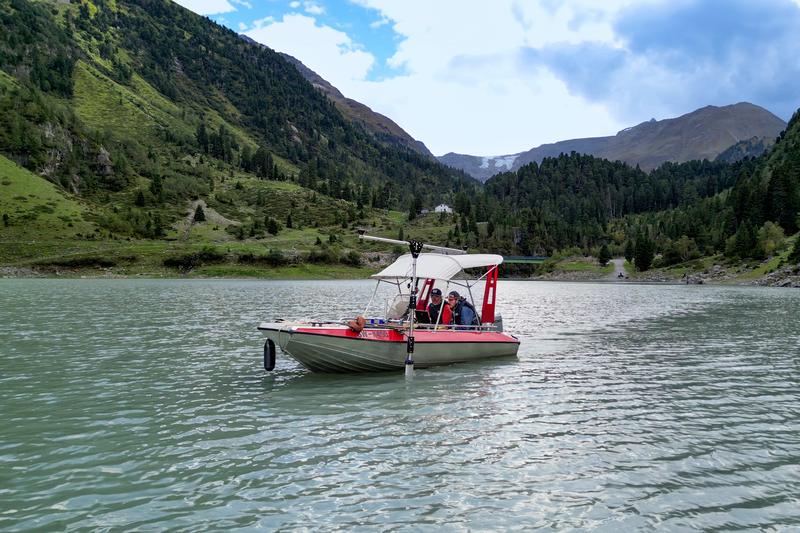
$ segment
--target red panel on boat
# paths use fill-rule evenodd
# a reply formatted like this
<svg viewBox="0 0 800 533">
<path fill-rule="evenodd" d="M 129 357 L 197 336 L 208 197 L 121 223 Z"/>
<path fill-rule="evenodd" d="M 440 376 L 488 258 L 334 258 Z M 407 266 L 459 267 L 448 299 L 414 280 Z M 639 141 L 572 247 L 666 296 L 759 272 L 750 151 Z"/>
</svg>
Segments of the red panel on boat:
<svg viewBox="0 0 800 533">
<path fill-rule="evenodd" d="M 444 342 L 474 342 L 478 343 L 487 342 L 505 342 L 520 343 L 515 338 L 503 333 L 495 332 L 440 330 L 436 331 L 416 330 L 414 336 L 417 343 Z M 294 331 L 300 333 L 340 337 L 357 338 L 368 340 L 390 342 L 406 342 L 406 334 L 393 329 L 365 329 L 361 332 L 357 333 L 349 329 L 339 328 L 298 328 Z"/>
</svg>

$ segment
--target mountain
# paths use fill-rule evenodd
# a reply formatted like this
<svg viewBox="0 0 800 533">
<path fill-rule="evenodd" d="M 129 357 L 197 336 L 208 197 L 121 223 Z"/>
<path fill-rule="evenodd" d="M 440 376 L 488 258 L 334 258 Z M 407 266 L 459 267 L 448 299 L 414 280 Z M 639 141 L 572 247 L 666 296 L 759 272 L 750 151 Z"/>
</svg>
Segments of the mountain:
<svg viewBox="0 0 800 533">
<path fill-rule="evenodd" d="M 377 139 L 384 143 L 406 149 L 410 149 L 420 154 L 433 158 L 434 156 L 422 142 L 413 138 L 391 119 L 374 111 L 367 106 L 355 100 L 346 97 L 335 87 L 296 58 L 288 54 L 279 52 L 282 57 L 296 68 L 304 78 L 333 102 L 341 113 L 349 119 L 361 125 Z M 245 41 L 256 46 L 266 46 L 241 33 L 240 37 Z"/>
<path fill-rule="evenodd" d="M 409 149 L 426 156 L 433 157 L 433 155 L 423 143 L 413 138 L 391 119 L 379 113 L 375 112 L 367 106 L 355 100 L 345 97 L 338 89 L 305 65 L 299 60 L 290 55 L 281 53 L 286 60 L 295 66 L 305 79 L 329 98 L 344 116 L 362 125 L 379 140 L 391 145 Z"/>
<path fill-rule="evenodd" d="M 145 222 L 159 213 L 165 224 L 177 221 L 185 204 L 201 199 L 235 222 L 258 225 L 268 216 L 287 216 L 286 212 L 269 213 L 268 196 L 256 181 L 293 182 L 313 198 L 350 202 L 348 209 L 338 209 L 334 224 L 352 223 L 369 208 L 406 210 L 413 203 L 431 206 L 451 199 L 457 191 L 474 187 L 474 180 L 435 161 L 396 125 L 353 104 L 336 105 L 301 74 L 296 63 L 266 47 L 246 42 L 238 34 L 167 0 L 97 0 L 90 3 L 54 3 L 23 0 L 0 0 L 0 154 L 92 204 L 100 211 L 111 209 L 106 228 L 116 234 L 153 235 L 153 230 L 144 231 Z M 354 121 L 342 115 L 342 105 L 365 119 Z M 115 215 L 125 209 L 125 218 Z"/>
<path fill-rule="evenodd" d="M 492 157 L 484 157 L 450 153 L 438 158 L 444 164 L 464 171 L 482 182 L 498 172 L 518 169 L 531 162 L 540 162 L 545 158 L 576 152 L 615 161 L 619 160 L 646 170 L 651 170 L 668 161 L 677 162 L 706 159 L 713 160 L 727 149 L 742 141 L 750 142 L 751 147 L 760 143 L 767 147 L 786 126 L 785 122 L 765 109 L 749 103 L 744 102 L 722 107 L 707 106 L 676 118 L 657 121 L 653 119 L 633 127 L 624 129 L 613 136 L 567 140 L 543 145 L 521 153 Z M 745 155 L 758 155 L 753 151 L 742 150 Z"/>
</svg>

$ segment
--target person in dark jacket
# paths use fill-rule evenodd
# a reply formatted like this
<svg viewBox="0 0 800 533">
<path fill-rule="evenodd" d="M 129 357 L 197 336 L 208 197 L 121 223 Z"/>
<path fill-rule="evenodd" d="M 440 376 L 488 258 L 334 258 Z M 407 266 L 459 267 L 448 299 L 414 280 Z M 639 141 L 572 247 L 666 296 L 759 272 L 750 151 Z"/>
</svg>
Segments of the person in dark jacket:
<svg viewBox="0 0 800 533">
<path fill-rule="evenodd" d="M 440 324 L 445 325 L 451 323 L 451 313 L 449 305 L 443 305 L 442 292 L 439 288 L 434 288 L 431 292 L 431 301 L 428 306 L 428 310 L 429 324 Z"/>
<path fill-rule="evenodd" d="M 468 326 L 471 325 L 478 325 L 478 318 L 474 307 L 461 297 L 457 291 L 451 291 L 448 296 L 448 305 L 451 311 L 451 320 L 449 323 L 456 325 Z"/>
<path fill-rule="evenodd" d="M 439 288 L 435 288 L 431 290 L 430 298 L 430 302 L 427 309 L 429 318 L 429 324 L 435 324 L 439 318 L 440 313 L 442 306 L 442 292 Z"/>
</svg>

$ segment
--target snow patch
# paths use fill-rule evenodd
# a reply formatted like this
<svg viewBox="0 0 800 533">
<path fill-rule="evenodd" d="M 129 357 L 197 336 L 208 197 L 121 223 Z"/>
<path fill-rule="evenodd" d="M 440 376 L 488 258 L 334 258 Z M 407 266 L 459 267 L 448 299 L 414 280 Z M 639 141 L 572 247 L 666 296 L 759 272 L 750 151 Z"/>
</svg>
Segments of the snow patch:
<svg viewBox="0 0 800 533">
<path fill-rule="evenodd" d="M 499 168 L 505 166 L 507 170 L 511 170 L 514 162 L 518 156 L 518 155 L 510 155 L 495 159 L 495 168 Z"/>
<path fill-rule="evenodd" d="M 514 162 L 519 154 L 503 156 L 492 156 L 482 157 L 481 160 L 480 168 L 484 169 L 488 169 L 491 161 L 493 163 L 492 167 L 497 168 L 506 167 L 507 170 L 511 170 Z"/>
</svg>

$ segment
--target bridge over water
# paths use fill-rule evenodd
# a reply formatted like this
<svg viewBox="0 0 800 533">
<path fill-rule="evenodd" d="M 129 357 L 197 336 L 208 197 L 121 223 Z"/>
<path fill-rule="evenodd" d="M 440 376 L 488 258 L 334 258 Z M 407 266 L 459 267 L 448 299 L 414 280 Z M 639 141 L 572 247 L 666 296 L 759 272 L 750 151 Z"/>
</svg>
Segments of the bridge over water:
<svg viewBox="0 0 800 533">
<path fill-rule="evenodd" d="M 536 264 L 544 262 L 545 260 L 549 259 L 549 256 L 503 256 L 504 264 Z"/>
</svg>

